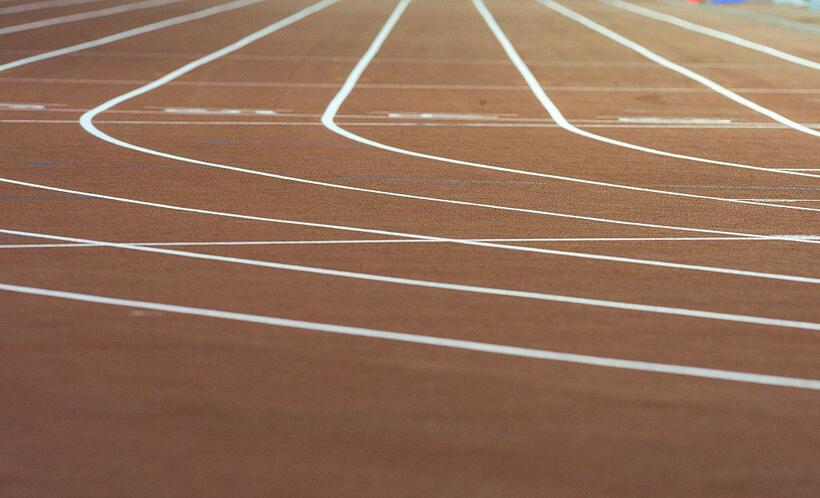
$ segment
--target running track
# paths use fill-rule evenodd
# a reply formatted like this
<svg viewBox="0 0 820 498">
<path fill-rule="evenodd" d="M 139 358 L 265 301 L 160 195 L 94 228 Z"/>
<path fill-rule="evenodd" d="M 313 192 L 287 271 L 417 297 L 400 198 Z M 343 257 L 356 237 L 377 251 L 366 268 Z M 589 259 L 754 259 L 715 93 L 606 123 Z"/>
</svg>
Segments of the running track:
<svg viewBox="0 0 820 498">
<path fill-rule="evenodd" d="M 812 32 L 660 1 L 524 0 L 299 0 L 13 1 L 0 2 L 0 312 L 3 397 L 2 496 L 817 496 L 820 490 L 820 46 Z"/>
</svg>

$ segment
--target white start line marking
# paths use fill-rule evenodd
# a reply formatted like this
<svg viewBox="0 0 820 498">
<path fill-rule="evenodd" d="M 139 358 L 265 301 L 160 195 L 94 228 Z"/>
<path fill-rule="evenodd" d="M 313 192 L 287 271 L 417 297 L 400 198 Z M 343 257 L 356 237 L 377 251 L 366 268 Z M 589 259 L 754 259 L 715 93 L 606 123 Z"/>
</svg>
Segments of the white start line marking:
<svg viewBox="0 0 820 498">
<path fill-rule="evenodd" d="M 442 119 L 465 120 L 494 120 L 500 117 L 496 115 L 463 114 L 437 113 L 406 113 L 392 112 L 387 114 L 388 117 L 393 118 L 411 118 L 415 119 L 419 118 L 432 119 Z"/>
<path fill-rule="evenodd" d="M 35 111 L 44 110 L 51 107 L 57 107 L 66 106 L 63 104 L 33 103 L 6 103 L 0 102 L 0 110 L 30 111 Z"/>
<path fill-rule="evenodd" d="M 242 109 L 224 109 L 204 108 L 182 107 L 167 107 L 162 109 L 164 112 L 172 114 L 199 115 L 255 115 L 274 116 L 278 114 L 277 111 L 269 109 L 254 109 L 250 110 Z"/>
<path fill-rule="evenodd" d="M 734 122 L 730 119 L 712 118 L 686 118 L 664 117 L 618 117 L 618 122 L 625 123 L 665 124 L 731 124 Z"/>
</svg>

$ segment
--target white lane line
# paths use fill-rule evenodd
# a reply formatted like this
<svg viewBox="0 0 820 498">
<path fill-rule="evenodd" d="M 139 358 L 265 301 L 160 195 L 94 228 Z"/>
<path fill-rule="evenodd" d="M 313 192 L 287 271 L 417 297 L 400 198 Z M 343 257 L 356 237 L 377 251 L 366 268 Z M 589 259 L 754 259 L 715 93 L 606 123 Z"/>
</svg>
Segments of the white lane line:
<svg viewBox="0 0 820 498">
<path fill-rule="evenodd" d="M 512 123 L 478 122 L 404 122 L 352 122 L 336 123 L 341 126 L 352 127 L 456 127 L 479 128 L 561 128 L 556 123 L 534 123 L 518 122 Z M 195 121 L 175 120 L 171 121 L 161 120 L 94 120 L 98 124 L 147 125 L 256 126 L 325 126 L 319 121 L 221 121 L 201 120 Z M 728 125 L 644 124 L 586 124 L 584 128 L 617 129 L 669 129 L 692 130 L 717 129 L 743 129 L 759 130 L 786 129 L 786 127 L 772 123 L 761 124 L 751 123 L 726 126 Z M 76 124 L 77 120 L 41 119 L 0 119 L 1 124 Z M 704 198 L 714 200 L 735 201 L 730 199 L 705 196 L 684 195 L 684 197 Z M 786 171 L 820 171 L 820 169 L 803 169 L 779 168 Z M 110 113 L 116 113 L 121 111 L 111 110 Z M 669 195 L 677 195 L 680 193 L 672 193 Z M 820 125 L 814 125 L 819 129 Z"/>
<path fill-rule="evenodd" d="M 81 13 L 51 18 L 12 26 L 0 27 L 0 35 L 8 34 L 62 24 L 114 15 L 129 11 L 145 9 L 176 3 L 189 0 L 148 0 L 140 2 L 131 3 L 103 9 Z"/>
<path fill-rule="evenodd" d="M 820 63 L 787 53 L 765 45 L 750 41 L 745 39 L 725 32 L 710 28 L 667 14 L 662 13 L 648 8 L 620 0 L 610 0 L 601 2 L 630 12 L 670 24 L 692 31 L 735 44 L 742 47 L 760 52 L 786 61 L 820 71 Z"/>
<path fill-rule="evenodd" d="M 675 63 L 665 58 L 643 46 L 552 0 L 536 0 L 546 7 L 606 37 L 656 63 L 697 82 L 719 94 L 751 110 L 803 133 L 820 138 L 820 132 L 809 128 L 735 93 L 712 80 L 705 77 L 685 67 Z M 477 5 L 482 0 L 474 0 Z"/>
<path fill-rule="evenodd" d="M 804 172 L 798 172 L 709 159 L 663 151 L 633 144 L 595 134 L 577 127 L 566 119 L 560 110 L 547 95 L 540 84 L 521 57 L 485 5 L 482 0 L 472 0 L 475 6 L 511 61 L 518 70 L 534 95 L 550 116 L 559 126 L 572 133 L 594 140 L 625 148 L 662 156 L 715 165 L 773 173 L 815 177 L 820 176 Z"/>
<path fill-rule="evenodd" d="M 660 124 L 733 124 L 732 119 L 708 118 L 692 118 L 670 117 L 618 117 L 616 121 L 623 123 L 637 123 Z"/>
<path fill-rule="evenodd" d="M 575 215 L 553 212 L 484 204 L 361 188 L 285 176 L 188 158 L 158 151 L 131 144 L 110 136 L 95 127 L 93 120 L 95 116 L 125 101 L 148 92 L 211 61 L 228 54 L 283 26 L 287 19 L 247 36 L 235 43 L 188 64 L 146 85 L 114 98 L 87 112 L 80 119 L 81 126 L 89 133 L 105 141 L 121 147 L 156 156 L 205 166 L 318 186 L 404 198 L 533 214 L 624 225 L 726 235 L 760 237 L 755 235 L 731 232 L 668 226 Z M 358 137 L 336 126 L 333 120 L 339 104 L 352 89 L 360 73 L 354 69 L 322 117 L 326 127 L 328 122 L 345 136 L 351 135 Z M 375 41 L 384 40 L 397 19 L 396 14 L 402 13 L 408 2 L 404 1 L 399 3 L 387 23 L 380 32 Z M 491 169 L 496 169 L 521 172 L 517 170 L 501 168 L 413 153 L 421 156 L 461 164 L 470 164 Z M 381 43 L 373 44 L 356 67 L 365 67 Z M 808 208 L 800 206 L 771 204 L 767 206 L 800 210 L 818 211 L 818 208 Z M 765 206 L 765 204 L 718 198 L 712 198 L 720 201 L 743 203 L 758 206 Z M 527 173 L 532 175 L 553 178 L 561 178 L 556 176 L 537 173 Z M 693 194 L 673 193 L 683 197 L 704 197 Z M 576 180 L 583 183 L 601 184 L 597 182 Z M 634 187 L 622 187 L 638 190 L 653 190 Z M 799 240 L 795 242 L 814 243 L 814 241 Z M 41 188 L 50 188 L 41 185 L 29 184 Z M 393 147 L 388 150 L 401 150 Z"/>
<path fill-rule="evenodd" d="M 85 113 L 80 120 L 81 125 L 86 131 L 100 139 L 127 149 L 178 161 L 221 169 L 324 187 L 410 199 L 423 200 L 465 206 L 478 207 L 538 215 L 651 228 L 660 228 L 673 230 L 761 238 L 757 235 L 733 232 L 643 223 L 537 210 L 453 200 L 362 188 L 285 176 L 188 158 L 154 150 L 128 143 L 113 137 L 96 128 L 93 122 L 95 116 L 121 103 L 150 91 L 213 60 L 230 53 L 273 31 L 308 15 L 304 10 L 298 13 L 250 35 L 209 55 L 192 62 L 144 86 L 110 100 Z M 782 206 L 773 204 L 769 206 L 803 210 L 816 211 L 820 209 L 786 205 Z M 729 202 L 738 202 L 757 206 L 765 204 L 714 198 Z M 340 93 L 352 87 L 351 78 L 348 79 Z M 26 185 L 38 188 L 55 189 L 42 185 L 29 183 Z M 794 242 L 815 243 L 815 241 L 784 239 Z M 26 184 L 9 179 L 0 179 L 5 182 Z M 400 3 L 393 15 L 397 13 L 405 3 Z M 676 195 L 692 197 L 696 195 L 680 193 Z M 553 177 L 551 175 L 533 174 L 537 176 Z M 383 27 L 381 34 L 387 34 Z M 330 4 L 324 4 L 319 9 Z M 323 119 L 328 116 L 325 112 Z"/>
<path fill-rule="evenodd" d="M 344 335 L 494 354 L 592 366 L 728 381 L 801 389 L 820 390 L 820 380 L 789 377 L 669 364 L 611 358 L 471 341 L 330 324 L 209 309 L 133 300 L 0 283 L 1 291 L 89 303 L 100 304 L 250 323 Z"/>
<path fill-rule="evenodd" d="M 694 271 L 746 277 L 779 280 L 815 284 L 820 283 L 820 279 L 809 277 L 777 274 L 699 265 L 693 265 L 663 261 L 623 257 L 513 245 L 408 233 L 301 221 L 271 218 L 182 207 L 90 193 L 82 193 L 77 191 L 0 178 L 0 182 L 103 199 L 169 209 L 242 219 L 248 219 L 283 224 L 322 228 L 375 235 L 442 242 L 495 249 L 568 257 L 598 261 L 604 261 L 690 271 Z M 820 244 L 820 239 L 787 236 L 755 235 L 731 232 L 704 230 L 698 232 L 726 235 L 803 243 Z"/>
<path fill-rule="evenodd" d="M 535 172 L 460 160 L 422 153 L 388 145 L 363 137 L 339 126 L 335 119 L 341 106 L 355 87 L 363 72 L 375 56 L 394 25 L 397 18 L 391 17 L 369 48 L 351 72 L 337 94 L 329 104 L 322 116 L 322 123 L 331 131 L 356 142 L 376 148 L 409 156 L 472 167 L 584 184 L 681 197 L 713 200 L 715 201 L 763 206 L 767 204 L 757 203 L 696 194 L 668 191 L 588 180 L 577 178 Z M 806 173 L 777 170 L 744 165 L 737 165 L 746 168 L 779 173 L 815 177 L 820 176 Z M 768 204 L 770 207 L 801 210 L 818 211 L 818 208 L 808 208 L 803 206 Z M 612 140 L 573 127 L 582 135 L 589 137 L 598 137 L 606 141 Z M 537 86 L 538 83 L 523 63 L 517 58 L 529 74 L 528 84 Z M 495 22 L 483 4 L 477 3 L 477 8 L 483 8 L 489 22 Z M 401 14 L 407 5 L 400 2 L 393 14 Z M 541 96 L 557 111 L 542 90 L 538 87 Z M 709 160 L 702 160 L 711 163 L 730 165 L 736 164 Z M 571 126 L 558 111 L 558 117 L 564 121 L 560 124 Z M 661 153 L 673 157 L 694 158 L 668 153 Z M 498 27 L 498 34 L 506 38 Z M 508 47 L 514 51 L 507 39 Z"/>
<path fill-rule="evenodd" d="M 103 45 L 164 28 L 208 17 L 223 12 L 262 2 L 266 0 L 240 0 L 215 6 L 191 13 L 170 18 L 96 39 L 57 49 L 8 62 L 0 65 L 0 72 L 22 66 Z"/>
<path fill-rule="evenodd" d="M 820 199 L 768 199 L 765 198 L 761 199 L 742 199 L 745 200 L 757 202 L 759 201 L 764 202 L 820 202 Z"/>
<path fill-rule="evenodd" d="M 0 8 L 0 15 L 39 10 L 56 7 L 76 5 L 99 2 L 103 0 L 45 0 L 7 7 Z"/>
<path fill-rule="evenodd" d="M 326 239 L 322 240 L 264 240 L 242 241 L 215 241 L 193 242 L 180 241 L 174 242 L 123 242 L 122 244 L 137 246 L 160 247 L 262 246 L 293 245 L 345 245 L 407 243 L 444 243 L 438 240 L 416 239 Z M 639 242 L 696 241 L 700 242 L 723 241 L 780 241 L 780 238 L 768 238 L 752 239 L 744 237 L 592 237 L 581 237 L 575 238 L 563 237 L 561 238 L 489 238 L 453 239 L 458 240 L 481 242 L 557 243 L 600 242 Z M 92 248 L 101 246 L 90 243 L 49 243 L 45 244 L 31 243 L 22 244 L 0 244 L 0 249 L 79 248 Z M 806 235 L 780 236 L 787 237 L 812 240 L 820 240 L 820 236 Z"/>
<path fill-rule="evenodd" d="M 83 243 L 120 249 L 243 265 L 353 279 L 392 284 L 508 297 L 512 297 L 623 310 L 743 323 L 820 331 L 820 323 L 807 322 L 691 309 L 641 304 L 526 291 L 467 285 L 380 275 L 274 262 L 249 259 L 133 245 L 88 239 L 60 236 L 23 231 L 0 229 L 0 233 L 36 238 Z"/>
<path fill-rule="evenodd" d="M 468 90 L 529 91 L 529 87 L 525 85 L 431 84 L 393 83 L 358 83 L 356 89 L 458 90 Z M 283 88 L 339 88 L 337 83 L 272 81 L 231 81 L 192 80 L 170 82 L 169 86 L 197 86 Z M 632 93 L 648 92 L 655 93 L 711 93 L 711 90 L 700 87 L 646 87 L 624 86 L 543 86 L 545 91 L 586 92 L 609 92 Z M 59 84 L 142 85 L 149 81 L 142 80 L 77 78 L 1 77 L 0 82 L 46 83 Z M 740 88 L 734 87 L 730 90 L 743 93 L 786 94 L 805 94 L 809 95 L 820 94 L 820 89 L 814 88 Z"/>
<path fill-rule="evenodd" d="M 264 174 L 260 172 L 200 161 L 164 153 L 132 145 L 111 137 L 96 129 L 91 121 L 94 115 L 132 97 L 146 92 L 153 88 L 160 86 L 166 81 L 192 70 L 207 62 L 249 43 L 260 36 L 265 32 L 271 31 L 272 28 L 278 29 L 285 25 L 285 21 L 295 22 L 297 14 L 250 36 L 202 59 L 197 60 L 158 80 L 153 83 L 107 102 L 84 115 L 81 122 L 86 130 L 102 139 L 127 148 L 159 156 L 182 161 L 225 169 L 229 169 L 256 174 Z M 475 203 L 468 203 L 460 201 L 445 201 L 433 198 L 427 198 L 405 194 L 389 193 L 323 183 L 319 182 L 311 182 L 304 180 L 298 180 L 303 182 L 319 185 L 358 191 L 381 193 L 387 195 L 439 201 L 462 205 L 489 206 Z M 526 250 L 522 247 L 472 242 L 454 241 L 458 243 L 514 250 Z M 61 191 L 67 189 L 60 189 L 6 179 L 1 181 L 16 184 Z M 603 220 L 589 217 L 581 217 L 574 215 L 568 215 L 560 213 L 549 213 L 549 215 L 575 219 L 586 219 L 594 221 L 601 221 Z M 729 232 L 696 229 L 692 231 L 704 233 L 718 233 L 724 235 L 730 235 L 743 236 L 748 234 Z M 414 238 L 429 238 L 431 237 L 385 232 L 380 232 L 381 235 L 390 235 Z M 516 208 L 505 208 L 513 211 L 543 214 L 548 213 Z M 606 220 L 605 222 L 630 225 L 636 225 L 632 222 Z M 544 252 L 544 249 L 526 248 L 529 252 Z M 653 266 L 658 264 L 669 267 L 670 263 L 652 262 Z M 658 228 L 661 226 L 652 226 L 645 224 L 637 224 L 637 226 L 648 226 L 652 228 Z M 280 178 L 288 178 L 265 173 L 264 175 Z M 814 241 L 798 240 L 801 242 L 814 243 Z M 681 227 L 669 227 L 676 230 L 681 230 Z M 557 254 L 557 251 L 550 251 L 549 254 Z M 624 262 L 629 260 L 625 258 L 618 259 Z M 349 229 L 349 227 L 339 227 L 334 228 Z M 749 235 L 750 237 L 759 238 L 760 236 Z M 675 264 L 674 268 L 684 268 Z M 366 233 L 378 233 L 375 231 L 369 231 Z M 590 257 L 588 254 L 582 257 Z M 595 259 L 601 258 L 596 255 Z M 782 239 L 793 241 L 793 239 Z"/>
</svg>

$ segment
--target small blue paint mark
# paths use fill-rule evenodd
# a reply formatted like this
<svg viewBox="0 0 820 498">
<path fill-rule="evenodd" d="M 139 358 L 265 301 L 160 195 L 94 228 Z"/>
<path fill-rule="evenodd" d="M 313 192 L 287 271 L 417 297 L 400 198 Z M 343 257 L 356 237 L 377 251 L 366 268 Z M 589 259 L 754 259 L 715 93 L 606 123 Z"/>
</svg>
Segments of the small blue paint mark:
<svg viewBox="0 0 820 498">
<path fill-rule="evenodd" d="M 53 167 L 60 166 L 59 163 L 50 162 L 46 161 L 32 161 L 26 163 L 25 162 L 26 166 L 39 167 Z"/>
<path fill-rule="evenodd" d="M 211 140 L 209 141 L 205 141 L 201 142 L 204 144 L 211 145 L 239 145 L 242 143 L 238 141 L 224 140 Z"/>
</svg>

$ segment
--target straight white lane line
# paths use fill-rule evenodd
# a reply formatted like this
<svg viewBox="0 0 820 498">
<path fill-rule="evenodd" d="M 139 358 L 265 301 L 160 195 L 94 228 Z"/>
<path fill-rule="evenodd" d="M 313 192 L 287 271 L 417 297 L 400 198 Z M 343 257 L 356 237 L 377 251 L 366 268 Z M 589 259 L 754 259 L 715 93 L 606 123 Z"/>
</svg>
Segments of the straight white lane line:
<svg viewBox="0 0 820 498">
<path fill-rule="evenodd" d="M 77 5 L 82 4 L 99 2 L 103 0 L 43 0 L 45 1 L 40 1 L 7 7 L 0 8 L 0 15 L 39 10 L 56 7 Z"/>
<path fill-rule="evenodd" d="M 781 174 L 814 177 L 818 179 L 819 175 L 802 172 L 791 171 L 709 159 L 663 151 L 617 140 L 590 132 L 577 127 L 566 119 L 560 110 L 547 95 L 541 85 L 519 54 L 487 8 L 482 0 L 473 0 L 474 5 L 481 15 L 512 63 L 520 73 L 534 95 L 550 116 L 559 126 L 572 133 L 594 140 L 616 146 L 661 156 L 721 166 Z"/>
<path fill-rule="evenodd" d="M 211 241 L 187 242 L 183 241 L 169 242 L 123 242 L 122 244 L 137 246 L 162 247 L 259 246 L 296 245 L 346 245 L 412 243 L 447 243 L 438 240 L 412 239 L 322 239 L 318 240 L 264 240 L 242 241 Z M 778 241 L 779 239 L 768 238 L 752 239 L 744 237 L 627 237 L 571 238 L 489 238 L 453 239 L 462 241 L 489 242 L 548 243 L 607 242 L 667 242 L 690 241 L 706 242 L 723 241 Z M 32 243 L 0 244 L 0 250 L 7 249 L 30 249 L 87 248 L 102 247 L 96 244 L 88 243 L 50 243 L 46 244 Z M 820 240 L 820 236 L 797 235 L 788 237 Z"/>
<path fill-rule="evenodd" d="M 585 355 L 430 336 L 313 322 L 275 317 L 126 299 L 0 283 L 0 291 L 90 303 L 124 307 L 266 325 L 407 343 L 542 360 L 655 373 L 801 389 L 820 390 L 820 380 L 789 377 L 668 364 Z"/>
<path fill-rule="evenodd" d="M 389 19 L 376 39 L 351 72 L 337 94 L 328 106 L 322 116 L 322 124 L 335 133 L 356 142 L 387 151 L 419 158 L 477 168 L 597 186 L 681 197 L 711 200 L 715 201 L 789 209 L 816 211 L 819 209 L 800 206 L 757 203 L 725 198 L 669 191 L 609 183 L 515 169 L 486 164 L 460 160 L 413 151 L 381 143 L 361 136 L 341 127 L 335 120 L 341 106 L 355 87 L 363 72 L 373 59 L 395 23 L 391 23 Z M 547 97 L 522 61 L 520 63 L 530 76 L 527 80 L 529 86 L 535 85 L 543 98 L 552 107 L 547 109 L 555 120 L 559 117 L 562 121 L 556 121 L 562 127 L 569 126 L 585 137 L 597 137 L 604 141 L 613 141 L 576 128 L 568 123 Z M 814 177 L 820 176 L 806 173 L 778 170 L 703 159 L 702 162 L 734 166 L 769 172 Z M 480 1 L 476 7 L 489 17 L 488 24 L 495 21 Z M 663 155 L 700 161 L 702 159 L 662 152 Z M 406 7 L 406 3 L 400 3 L 394 12 L 400 14 Z M 506 40 L 499 27 L 497 32 Z M 517 55 L 507 40 L 507 45 Z M 628 144 L 630 148 L 639 147 Z M 551 113 L 557 111 L 557 116 Z"/>
<path fill-rule="evenodd" d="M 561 128 L 556 123 L 529 123 L 523 122 L 509 123 L 479 122 L 416 122 L 398 121 L 394 122 L 353 121 L 337 124 L 344 127 L 376 128 L 382 127 L 450 127 L 485 128 Z M 177 120 L 170 121 L 162 120 L 106 120 L 95 120 L 95 124 L 106 124 L 176 126 L 186 125 L 205 126 L 259 126 L 276 127 L 299 126 L 325 126 L 319 121 L 221 121 L 199 120 L 195 121 Z M 584 124 L 585 129 L 595 128 L 608 129 L 671 129 L 692 130 L 715 129 L 761 129 L 786 128 L 776 124 L 720 125 L 673 125 L 627 124 L 611 123 L 613 124 Z M 1 124 L 76 124 L 77 120 L 41 119 L 0 119 Z M 634 190 L 646 190 L 665 194 L 732 202 L 736 199 L 721 198 L 652 190 L 613 184 L 604 184 L 604 186 Z M 783 168 L 784 171 L 820 171 L 820 169 L 799 169 Z M 768 207 L 784 208 L 787 206 L 772 205 Z M 554 179 L 552 175 L 533 175 L 544 176 Z M 113 110 L 107 112 L 116 113 L 119 111 Z"/>
<path fill-rule="evenodd" d="M 311 227 L 382 236 L 433 241 L 505 250 L 606 261 L 666 268 L 732 275 L 738 276 L 792 281 L 806 283 L 817 283 L 819 278 L 775 274 L 678 263 L 565 251 L 524 246 L 501 244 L 390 231 L 301 221 L 280 219 L 184 207 L 78 191 L 0 178 L 0 182 L 108 200 L 185 212 L 290 225 Z M 796 238 L 792 236 L 774 236 L 741 234 L 729 232 L 705 231 L 719 235 L 727 235 L 758 239 L 786 241 L 819 244 L 820 240 L 809 238 Z"/>
<path fill-rule="evenodd" d="M 546 7 L 608 38 L 654 62 L 697 82 L 719 94 L 751 110 L 803 133 L 820 138 L 820 133 L 743 97 L 735 93 L 712 80 L 705 77 L 685 67 L 675 63 L 665 58 L 643 46 L 552 0 L 536 0 Z M 481 0 L 474 0 L 476 4 Z"/>
<path fill-rule="evenodd" d="M 680 18 L 628 2 L 620 0 L 598 0 L 603 3 L 647 17 L 715 38 L 729 42 L 739 46 L 760 52 L 786 61 L 820 71 L 820 63 L 787 53 L 765 45 L 753 42 L 737 36 L 721 31 L 703 26 Z"/>
<path fill-rule="evenodd" d="M 199 11 L 174 17 L 92 40 L 15 60 L 0 65 L 0 72 L 37 62 L 92 48 L 139 35 L 164 28 L 208 17 L 223 12 L 262 2 L 266 0 L 239 0 L 204 9 Z"/>
<path fill-rule="evenodd" d="M 520 298 L 649 313 L 671 315 L 732 322 L 820 331 L 820 324 L 816 323 L 727 313 L 640 304 L 580 297 L 449 283 L 371 274 L 241 258 L 198 253 L 192 252 L 61 236 L 24 231 L 0 229 L 0 233 L 28 237 L 88 244 L 128 250 L 212 261 L 345 278 L 400 285 Z M 807 279 L 798 277 L 770 275 L 775 278 L 786 277 L 786 280 L 804 283 L 820 283 L 820 279 Z"/>
<path fill-rule="evenodd" d="M 141 2 L 131 3 L 118 6 L 76 14 L 57 17 L 11 26 L 4 27 L 0 28 L 0 35 L 8 34 L 73 22 L 109 16 L 131 11 L 151 8 L 180 2 L 189 0 L 149 0 Z"/>
</svg>

